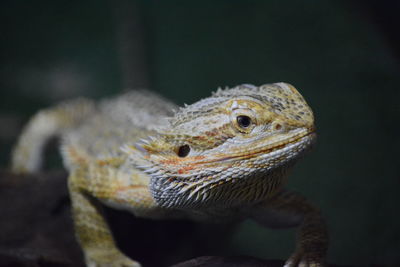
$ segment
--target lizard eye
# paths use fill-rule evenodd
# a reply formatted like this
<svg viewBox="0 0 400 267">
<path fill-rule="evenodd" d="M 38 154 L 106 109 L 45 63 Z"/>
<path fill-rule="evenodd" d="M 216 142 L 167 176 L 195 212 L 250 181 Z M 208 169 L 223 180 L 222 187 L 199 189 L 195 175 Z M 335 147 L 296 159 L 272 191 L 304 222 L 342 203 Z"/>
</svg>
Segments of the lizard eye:
<svg viewBox="0 0 400 267">
<path fill-rule="evenodd" d="M 247 128 L 251 125 L 252 121 L 250 117 L 243 115 L 239 115 L 241 116 L 237 116 L 236 120 L 237 120 L 238 125 L 242 128 Z"/>
<path fill-rule="evenodd" d="M 245 109 L 241 108 L 243 109 L 234 109 L 231 114 L 230 117 L 233 127 L 239 132 L 245 134 L 249 134 L 254 128 L 257 124 L 257 119 L 256 115 L 254 111 L 250 109 Z"/>
<path fill-rule="evenodd" d="M 183 145 L 179 147 L 177 153 L 178 156 L 181 157 L 185 157 L 189 154 L 190 150 L 190 149 L 189 145 Z"/>
</svg>

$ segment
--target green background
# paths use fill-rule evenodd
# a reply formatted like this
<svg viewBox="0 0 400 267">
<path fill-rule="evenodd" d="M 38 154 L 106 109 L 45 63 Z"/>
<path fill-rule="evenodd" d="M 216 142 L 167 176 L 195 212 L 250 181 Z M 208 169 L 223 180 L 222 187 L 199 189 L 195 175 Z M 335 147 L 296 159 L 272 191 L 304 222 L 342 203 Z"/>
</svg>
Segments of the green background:
<svg viewBox="0 0 400 267">
<path fill-rule="evenodd" d="M 219 86 L 232 86 L 243 83 L 259 84 L 283 81 L 291 83 L 297 87 L 314 110 L 319 136 L 317 148 L 297 166 L 287 187 L 301 192 L 322 208 L 329 225 L 331 240 L 329 262 L 340 264 L 370 264 L 375 263 L 400 264 L 400 219 L 399 124 L 400 120 L 399 59 L 384 30 L 369 17 L 362 2 L 336 1 L 156 1 L 66 1 L 1 1 L 0 9 L 0 165 L 7 167 L 10 150 L 22 126 L 34 112 L 64 99 L 82 95 L 99 98 L 118 93 L 130 86 L 147 86 L 180 104 L 193 102 L 207 96 Z M 229 246 L 234 253 L 252 255 L 265 258 L 286 258 L 293 249 L 294 230 L 266 230 L 252 222 L 245 222 L 238 229 Z M 120 51 L 125 38 L 136 40 L 136 35 L 128 36 L 120 28 L 130 8 L 135 8 L 143 33 L 145 62 L 141 62 L 145 74 L 124 72 L 126 62 L 136 61 Z"/>
</svg>

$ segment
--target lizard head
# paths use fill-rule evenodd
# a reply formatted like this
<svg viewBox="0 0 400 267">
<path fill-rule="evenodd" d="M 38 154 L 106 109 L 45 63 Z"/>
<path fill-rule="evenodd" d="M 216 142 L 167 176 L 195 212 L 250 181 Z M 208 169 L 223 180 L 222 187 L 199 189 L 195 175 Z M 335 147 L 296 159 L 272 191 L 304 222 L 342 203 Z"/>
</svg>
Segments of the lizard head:
<svg viewBox="0 0 400 267">
<path fill-rule="evenodd" d="M 165 127 L 159 129 L 155 136 L 127 148 L 128 152 L 135 155 L 131 157 L 133 163 L 150 176 L 150 190 L 157 203 L 163 207 L 180 208 L 200 207 L 206 203 L 227 206 L 239 203 L 256 201 L 264 198 L 275 191 L 280 187 L 284 173 L 310 146 L 315 138 L 313 113 L 295 87 L 285 83 L 276 83 L 259 86 L 242 85 L 229 89 L 219 90 L 210 97 L 178 110 Z"/>
</svg>

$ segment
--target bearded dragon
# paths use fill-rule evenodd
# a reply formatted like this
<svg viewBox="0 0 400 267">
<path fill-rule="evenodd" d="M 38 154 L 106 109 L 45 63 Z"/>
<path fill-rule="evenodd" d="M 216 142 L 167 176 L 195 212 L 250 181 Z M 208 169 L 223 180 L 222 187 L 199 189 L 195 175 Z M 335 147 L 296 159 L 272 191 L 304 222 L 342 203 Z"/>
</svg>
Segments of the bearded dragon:
<svg viewBox="0 0 400 267">
<path fill-rule="evenodd" d="M 61 151 L 65 167 L 69 172 L 68 183 L 76 235 L 84 254 L 87 266 L 141 266 L 138 262 L 127 257 L 116 247 L 114 239 L 101 211 L 100 203 L 116 208 L 131 211 L 135 216 L 156 219 L 188 219 L 211 222 L 240 222 L 248 217 L 267 227 L 299 227 L 295 251 L 286 262 L 286 266 L 324 266 L 327 248 L 328 236 L 320 211 L 299 194 L 284 189 L 286 179 L 295 162 L 313 145 L 316 136 L 312 111 L 298 91 L 288 83 L 275 83 L 256 86 L 246 84 L 214 92 L 212 96 L 181 108 L 153 93 L 146 91 L 133 91 L 114 98 L 96 102 L 83 98 L 65 102 L 37 113 L 26 126 L 13 151 L 11 168 L 16 172 L 34 172 L 40 169 L 44 144 L 52 136 L 61 136 Z"/>
</svg>

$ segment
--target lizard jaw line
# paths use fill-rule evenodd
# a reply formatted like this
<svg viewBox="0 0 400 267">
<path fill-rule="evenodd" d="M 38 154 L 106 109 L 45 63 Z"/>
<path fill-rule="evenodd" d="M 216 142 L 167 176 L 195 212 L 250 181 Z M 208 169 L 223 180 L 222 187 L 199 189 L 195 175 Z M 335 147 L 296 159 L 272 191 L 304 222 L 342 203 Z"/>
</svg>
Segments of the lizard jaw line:
<svg viewBox="0 0 400 267">
<path fill-rule="evenodd" d="M 224 162 L 232 160 L 236 160 L 251 159 L 261 155 L 266 155 L 282 150 L 291 145 L 300 144 L 310 138 L 312 144 L 312 142 L 316 136 L 315 130 L 313 128 L 312 130 L 300 135 L 299 135 L 280 141 L 265 148 L 261 148 L 256 151 L 252 153 L 248 153 L 233 155 L 228 155 L 205 161 L 200 161 L 194 164 L 199 165 L 205 164 L 212 163 Z"/>
</svg>

